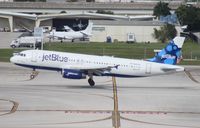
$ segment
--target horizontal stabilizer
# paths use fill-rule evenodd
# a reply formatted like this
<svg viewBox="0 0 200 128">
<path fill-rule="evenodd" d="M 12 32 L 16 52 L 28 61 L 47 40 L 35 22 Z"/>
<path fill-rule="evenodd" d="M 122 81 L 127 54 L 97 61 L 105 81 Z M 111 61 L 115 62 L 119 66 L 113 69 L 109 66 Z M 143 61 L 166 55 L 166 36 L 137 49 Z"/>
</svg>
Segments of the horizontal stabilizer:
<svg viewBox="0 0 200 128">
<path fill-rule="evenodd" d="M 184 71 L 184 67 L 177 66 L 175 67 L 164 67 L 160 69 L 163 70 L 165 72 L 171 72 Z"/>
</svg>

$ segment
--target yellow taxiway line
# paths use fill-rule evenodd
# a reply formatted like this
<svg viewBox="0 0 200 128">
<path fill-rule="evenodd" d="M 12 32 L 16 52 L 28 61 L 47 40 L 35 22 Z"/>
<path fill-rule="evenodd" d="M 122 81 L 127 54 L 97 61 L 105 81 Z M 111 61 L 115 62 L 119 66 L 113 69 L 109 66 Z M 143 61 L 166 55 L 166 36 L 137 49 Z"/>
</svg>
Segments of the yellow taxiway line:
<svg viewBox="0 0 200 128">
<path fill-rule="evenodd" d="M 116 81 L 115 77 L 112 77 L 113 87 L 113 92 L 114 106 L 114 110 L 112 114 L 113 119 L 112 117 L 113 127 L 115 128 L 119 128 L 120 126 L 120 115 L 118 109 L 118 103 L 117 88 Z"/>
</svg>

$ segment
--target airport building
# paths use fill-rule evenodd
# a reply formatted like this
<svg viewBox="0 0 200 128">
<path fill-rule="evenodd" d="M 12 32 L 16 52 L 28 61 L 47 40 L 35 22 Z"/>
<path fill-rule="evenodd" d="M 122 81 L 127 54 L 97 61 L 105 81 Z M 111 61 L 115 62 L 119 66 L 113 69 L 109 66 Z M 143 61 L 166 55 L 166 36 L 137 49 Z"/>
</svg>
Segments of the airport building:
<svg viewBox="0 0 200 128">
<path fill-rule="evenodd" d="M 50 30 L 54 27 L 58 29 L 62 29 L 65 24 L 71 27 L 78 23 L 87 24 L 88 20 L 92 20 L 94 24 L 93 29 L 93 34 L 89 41 L 102 42 L 106 41 L 107 37 L 111 37 L 112 41 L 116 42 L 119 41 L 125 41 L 148 42 L 157 42 L 152 36 L 154 29 L 164 25 L 164 23 L 159 21 L 154 21 L 152 17 L 143 18 L 142 20 L 139 18 L 135 18 L 139 15 L 152 15 L 154 6 L 157 4 L 155 3 L 148 3 L 150 4 L 138 3 L 121 4 L 117 3 L 80 3 L 57 3 L 49 2 L 51 3 L 25 2 L 2 2 L 0 5 L 0 31 L 21 31 L 21 29 L 32 30 L 36 27 L 43 27 Z M 96 11 L 98 10 L 104 10 L 113 12 L 116 15 L 97 14 Z M 175 9 L 181 4 L 175 3 L 177 4 L 170 4 L 170 8 Z M 182 29 L 177 24 L 176 28 L 178 32 Z"/>
<path fill-rule="evenodd" d="M 86 28 L 89 20 L 90 20 L 94 23 L 92 31 L 92 36 L 90 37 L 90 41 L 95 42 L 105 42 L 109 36 L 112 40 L 112 42 L 145 42 L 156 42 L 152 35 L 154 31 L 154 28 L 158 29 L 165 24 L 165 23 L 158 21 L 148 20 L 150 21 L 131 20 L 127 17 L 106 17 L 108 15 L 96 14 L 85 13 L 83 14 L 66 14 L 64 17 L 62 13 L 61 16 L 57 15 L 57 18 L 52 18 L 52 16 L 53 15 L 47 15 L 51 18 L 36 17 L 39 19 L 35 20 L 33 16 L 32 18 L 28 17 L 30 15 L 24 15 L 24 17 L 19 16 L 15 16 L 18 14 L 13 13 L 14 16 L 11 18 L 0 18 L 0 28 L 4 29 L 4 31 L 9 31 L 10 27 L 11 29 L 12 27 L 14 32 L 19 31 L 23 31 L 23 29 L 29 30 L 30 31 L 34 29 L 34 27 L 42 27 L 49 31 L 53 28 L 55 28 L 58 30 L 62 30 L 64 26 L 68 26 L 74 29 L 74 30 L 78 30 L 80 29 L 74 26 L 80 23 L 84 26 L 82 29 Z M 179 25 L 177 25 L 176 28 L 178 32 L 179 34 L 181 30 Z M 13 26 L 9 24 L 13 23 Z M 10 20 L 10 22 L 7 21 Z"/>
<path fill-rule="evenodd" d="M 93 31 L 92 31 L 94 36 L 91 37 L 90 41 L 98 41 L 102 42 L 106 41 L 107 37 L 111 37 L 113 43 L 114 42 L 142 42 L 151 43 L 156 42 L 158 41 L 154 39 L 152 35 L 154 31 L 154 28 L 158 29 L 165 24 L 166 23 L 164 23 L 157 21 L 136 21 L 132 22 L 128 21 L 103 21 L 105 22 L 99 21 L 93 21 L 95 25 L 94 24 Z M 177 25 L 176 28 L 177 32 L 180 33 L 181 31 L 181 27 Z"/>
</svg>

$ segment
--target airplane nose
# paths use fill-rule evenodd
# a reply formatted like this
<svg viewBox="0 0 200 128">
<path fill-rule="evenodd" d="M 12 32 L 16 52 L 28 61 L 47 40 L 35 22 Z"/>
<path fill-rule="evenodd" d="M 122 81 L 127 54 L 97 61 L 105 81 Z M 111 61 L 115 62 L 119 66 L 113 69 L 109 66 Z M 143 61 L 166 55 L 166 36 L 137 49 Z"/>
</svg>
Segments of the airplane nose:
<svg viewBox="0 0 200 128">
<path fill-rule="evenodd" d="M 10 58 L 10 62 L 13 63 L 17 62 L 16 61 L 15 57 L 14 56 Z"/>
</svg>

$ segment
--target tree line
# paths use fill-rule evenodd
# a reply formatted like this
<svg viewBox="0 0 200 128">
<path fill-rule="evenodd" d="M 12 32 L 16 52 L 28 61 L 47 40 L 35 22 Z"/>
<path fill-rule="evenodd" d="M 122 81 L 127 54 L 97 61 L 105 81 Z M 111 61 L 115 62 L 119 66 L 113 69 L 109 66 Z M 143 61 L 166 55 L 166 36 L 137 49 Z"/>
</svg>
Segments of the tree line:
<svg viewBox="0 0 200 128">
<path fill-rule="evenodd" d="M 196 6 L 188 5 L 180 5 L 175 11 L 175 15 L 176 13 L 179 22 L 181 26 L 187 25 L 187 31 L 191 32 L 196 31 L 200 31 L 200 8 L 194 7 Z M 154 32 L 153 37 L 164 43 L 167 40 L 173 39 L 176 35 L 177 32 L 176 31 L 175 26 L 170 24 L 166 24 L 158 29 L 154 29 Z M 157 17 L 159 20 L 160 16 L 166 16 L 171 14 L 170 10 L 172 10 L 168 7 L 168 3 L 160 2 L 158 2 L 156 6 L 154 8 L 153 15 Z"/>
</svg>

